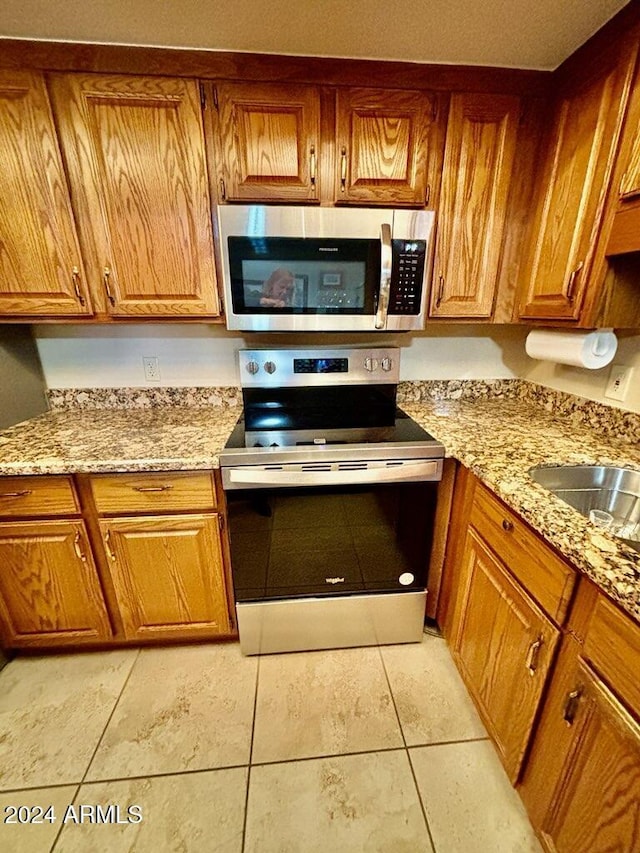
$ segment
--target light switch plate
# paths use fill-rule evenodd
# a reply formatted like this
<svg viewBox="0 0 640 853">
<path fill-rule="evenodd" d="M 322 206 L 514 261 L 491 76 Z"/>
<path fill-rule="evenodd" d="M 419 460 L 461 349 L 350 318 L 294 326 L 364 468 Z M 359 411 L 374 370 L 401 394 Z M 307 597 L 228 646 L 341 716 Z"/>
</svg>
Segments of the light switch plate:
<svg viewBox="0 0 640 853">
<path fill-rule="evenodd" d="M 633 368 L 621 365 L 613 365 L 610 371 L 609 378 L 605 391 L 605 397 L 616 400 L 621 402 L 625 400 L 633 372 Z"/>
</svg>

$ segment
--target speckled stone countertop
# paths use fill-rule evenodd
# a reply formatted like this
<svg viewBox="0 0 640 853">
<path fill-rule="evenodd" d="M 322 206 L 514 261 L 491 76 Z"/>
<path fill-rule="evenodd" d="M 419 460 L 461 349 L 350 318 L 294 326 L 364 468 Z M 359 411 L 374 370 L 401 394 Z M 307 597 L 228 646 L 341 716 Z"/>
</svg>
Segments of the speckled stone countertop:
<svg viewBox="0 0 640 853">
<path fill-rule="evenodd" d="M 537 405 L 516 400 L 487 400 L 404 402 L 402 408 L 445 445 L 447 456 L 457 459 L 476 475 L 574 565 L 583 572 L 640 622 L 640 554 L 620 540 L 596 528 L 582 515 L 533 481 L 528 474 L 530 468 L 537 465 L 605 464 L 640 469 L 640 449 L 637 445 L 615 438 L 603 436 L 586 426 L 578 426 L 569 419 L 547 412 Z"/>
<path fill-rule="evenodd" d="M 208 469 L 218 467 L 220 453 L 241 412 L 240 407 L 208 408 L 185 406 L 151 409 L 62 409 L 46 413 L 0 433 L 0 475 L 159 471 Z"/>
<path fill-rule="evenodd" d="M 447 455 L 462 462 L 571 562 L 640 622 L 640 554 L 605 532 L 599 532 L 587 519 L 531 480 L 527 471 L 534 465 L 575 464 L 610 464 L 640 469 L 640 448 L 635 438 L 637 415 L 630 425 L 624 422 L 625 440 L 576 420 L 575 406 L 550 412 L 537 402 L 503 394 L 502 385 L 493 390 L 474 383 L 479 396 L 465 396 L 456 400 L 435 398 L 416 392 L 417 400 L 401 399 L 402 408 L 445 445 Z M 0 433 L 0 475 L 15 475 L 205 469 L 218 466 L 220 453 L 240 413 L 237 388 L 212 399 L 194 398 L 195 405 L 170 405 L 171 397 L 150 401 L 137 395 L 135 408 L 111 395 L 101 395 L 99 407 L 85 408 L 77 403 L 77 395 L 59 408 Z"/>
</svg>

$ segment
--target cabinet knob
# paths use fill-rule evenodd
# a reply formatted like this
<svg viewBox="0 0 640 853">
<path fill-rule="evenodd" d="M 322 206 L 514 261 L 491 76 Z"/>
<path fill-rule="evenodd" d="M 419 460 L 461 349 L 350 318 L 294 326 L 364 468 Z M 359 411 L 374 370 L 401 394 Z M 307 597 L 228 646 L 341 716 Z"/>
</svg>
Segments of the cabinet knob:
<svg viewBox="0 0 640 853">
<path fill-rule="evenodd" d="M 514 527 L 513 523 L 509 520 L 507 519 L 503 519 L 502 522 L 502 527 L 505 531 L 510 532 L 512 531 Z"/>
</svg>

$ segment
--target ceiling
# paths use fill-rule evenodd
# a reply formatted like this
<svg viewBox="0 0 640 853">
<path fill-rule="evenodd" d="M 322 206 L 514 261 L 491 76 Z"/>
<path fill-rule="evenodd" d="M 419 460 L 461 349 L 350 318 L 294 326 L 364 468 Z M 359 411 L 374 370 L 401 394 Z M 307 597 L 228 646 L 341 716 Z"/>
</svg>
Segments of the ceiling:
<svg viewBox="0 0 640 853">
<path fill-rule="evenodd" d="M 2 0 L 0 7 L 0 37 L 211 49 L 215 50 L 397 60 L 425 63 L 468 64 L 552 70 L 625 5 L 627 0 L 494 0 L 485 3 L 474 0 L 313 0 L 178 0 L 102 0 L 96 3 L 79 0 Z"/>
</svg>

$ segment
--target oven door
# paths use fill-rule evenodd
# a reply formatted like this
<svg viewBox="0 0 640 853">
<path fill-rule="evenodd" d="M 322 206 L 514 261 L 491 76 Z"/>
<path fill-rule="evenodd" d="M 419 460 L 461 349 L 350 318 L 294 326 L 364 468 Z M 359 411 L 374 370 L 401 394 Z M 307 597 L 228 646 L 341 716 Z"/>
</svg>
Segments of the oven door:
<svg viewBox="0 0 640 853">
<path fill-rule="evenodd" d="M 438 482 L 418 480 L 413 482 L 342 484 L 315 486 L 248 488 L 226 491 L 228 510 L 232 570 L 241 647 L 245 654 L 418 641 L 422 633 L 426 600 L 427 570 L 430 556 Z"/>
</svg>

